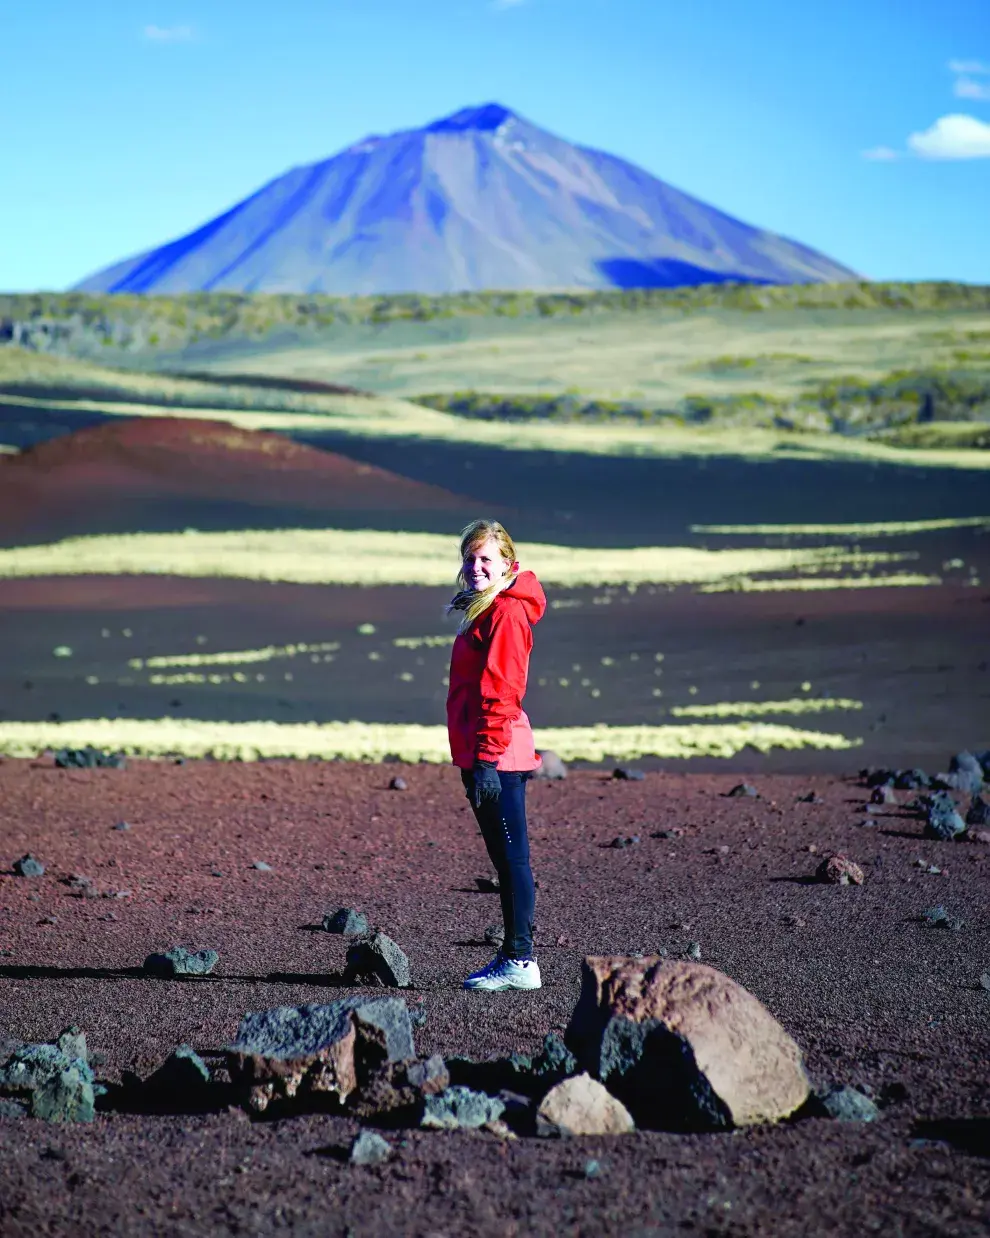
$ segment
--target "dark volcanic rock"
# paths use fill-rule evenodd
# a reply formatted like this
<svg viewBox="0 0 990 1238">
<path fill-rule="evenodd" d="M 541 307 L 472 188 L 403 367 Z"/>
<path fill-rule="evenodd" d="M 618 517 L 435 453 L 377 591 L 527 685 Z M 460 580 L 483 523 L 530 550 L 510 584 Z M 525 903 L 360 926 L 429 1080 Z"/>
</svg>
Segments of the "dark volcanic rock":
<svg viewBox="0 0 990 1238">
<path fill-rule="evenodd" d="M 758 798 L 759 794 L 756 788 L 750 784 L 742 783 L 736 785 L 726 793 L 726 796 L 732 798 L 740 798 L 744 797 L 751 798 Z"/>
<path fill-rule="evenodd" d="M 952 931 L 961 931 L 965 923 L 961 918 L 951 916 L 943 905 L 939 905 L 926 909 L 922 914 L 922 920 L 930 926 L 943 928 Z"/>
<path fill-rule="evenodd" d="M 86 1059 L 85 1037 L 75 1028 L 71 1028 L 59 1038 L 59 1044 L 43 1043 L 16 1045 L 3 1051 L 4 1059 L 0 1065 L 0 1093 L 30 1110 L 32 1116 L 49 1121 L 93 1121 L 95 1097 L 102 1088 L 96 1085 L 92 1070 Z"/>
<path fill-rule="evenodd" d="M 204 976 L 210 974 L 220 958 L 217 951 L 210 949 L 193 952 L 181 946 L 177 946 L 164 953 L 153 953 L 147 956 L 143 965 L 144 973 L 162 978 L 172 978 L 184 976 Z"/>
<path fill-rule="evenodd" d="M 404 791 L 408 789 L 408 785 L 405 779 L 400 776 L 395 776 L 390 780 L 389 785 L 390 790 Z"/>
<path fill-rule="evenodd" d="M 975 795 L 972 800 L 967 812 L 965 820 L 966 825 L 970 827 L 977 827 L 990 825 L 990 804 L 979 795 Z"/>
<path fill-rule="evenodd" d="M 401 999 L 354 997 L 323 1005 L 285 1006 L 248 1014 L 242 1019 L 235 1042 L 226 1051 L 232 1082 L 247 1090 L 250 1106 L 263 1111 L 275 1097 L 294 1097 L 298 1093 L 335 1094 L 343 1102 L 357 1086 L 360 1076 L 381 1068 L 384 1063 L 402 1061 L 416 1057 L 407 1008 Z"/>
<path fill-rule="evenodd" d="M 56 752 L 54 760 L 55 766 L 59 768 L 113 768 L 122 769 L 126 768 L 126 760 L 123 753 L 107 753 L 90 746 L 76 749 L 70 748 L 63 748 Z"/>
<path fill-rule="evenodd" d="M 451 1085 L 449 1071 L 441 1055 L 437 1054 L 423 1061 L 384 1062 L 359 1083 L 359 1089 L 349 1100 L 350 1111 L 360 1118 L 389 1118 L 392 1124 L 417 1125 L 424 1113 L 425 1097 L 442 1092 Z"/>
<path fill-rule="evenodd" d="M 39 877 L 43 875 L 45 871 L 44 865 L 29 853 L 14 861 L 13 870 L 16 875 L 23 877 Z"/>
<path fill-rule="evenodd" d="M 383 1137 L 372 1131 L 362 1130 L 355 1139 L 352 1145 L 349 1159 L 351 1164 L 369 1166 L 384 1164 L 391 1157 L 392 1147 Z"/>
<path fill-rule="evenodd" d="M 664 962 L 656 957 L 637 959 L 620 957 L 587 957 L 583 963 L 582 992 L 564 1038 L 583 1068 L 603 1082 L 625 1104 L 639 1127 L 678 1130 L 712 1130 L 777 1120 L 791 1114 L 806 1101 L 810 1089 L 797 1045 L 753 995 L 717 970 L 695 962 Z"/>
<path fill-rule="evenodd" d="M 378 932 L 351 945 L 347 953 L 347 964 L 344 979 L 344 984 L 379 984 L 389 987 L 405 988 L 411 986 L 411 972 L 408 958 L 396 943 L 384 933 Z"/>
<path fill-rule="evenodd" d="M 490 924 L 484 931 L 483 937 L 485 942 L 498 950 L 504 943 L 504 926 L 501 924 Z"/>
<path fill-rule="evenodd" d="M 950 795 L 944 790 L 935 792 L 925 799 L 927 814 L 924 832 L 925 837 L 944 841 L 948 841 L 965 832 L 966 825 L 956 808 L 955 804 Z"/>
<path fill-rule="evenodd" d="M 210 1082 L 210 1073 L 207 1066 L 191 1046 L 184 1044 L 177 1047 L 162 1064 L 145 1082 L 145 1087 L 152 1092 L 172 1092 L 182 1095 L 196 1090 Z"/>
<path fill-rule="evenodd" d="M 641 781 L 645 779 L 645 775 L 643 771 L 634 768 L 623 766 L 619 766 L 612 770 L 612 778 L 618 780 L 622 780 Z"/>
<path fill-rule="evenodd" d="M 356 909 L 342 907 L 323 916 L 322 928 L 331 933 L 353 936 L 360 936 L 368 933 L 369 925 L 366 916 Z"/>
<path fill-rule="evenodd" d="M 814 1098 L 814 1108 L 826 1116 L 842 1121 L 853 1122 L 870 1122 L 879 1118 L 879 1109 L 870 1098 L 861 1092 L 849 1086 L 836 1086 Z"/>
<path fill-rule="evenodd" d="M 499 1099 L 461 1086 L 450 1086 L 445 1091 L 426 1097 L 421 1126 L 428 1128 L 450 1130 L 479 1128 L 500 1119 L 506 1105 Z"/>
<path fill-rule="evenodd" d="M 92 1080 L 83 1068 L 84 1064 L 76 1062 L 57 1073 L 53 1074 L 31 1092 L 31 1113 L 33 1117 L 52 1122 L 92 1122 L 95 1115 L 95 1098 Z"/>
<path fill-rule="evenodd" d="M 846 885 L 850 884 L 861 885 L 865 879 L 862 869 L 854 862 L 843 855 L 838 854 L 827 857 L 821 861 L 816 870 L 816 878 L 822 883 Z"/>
</svg>

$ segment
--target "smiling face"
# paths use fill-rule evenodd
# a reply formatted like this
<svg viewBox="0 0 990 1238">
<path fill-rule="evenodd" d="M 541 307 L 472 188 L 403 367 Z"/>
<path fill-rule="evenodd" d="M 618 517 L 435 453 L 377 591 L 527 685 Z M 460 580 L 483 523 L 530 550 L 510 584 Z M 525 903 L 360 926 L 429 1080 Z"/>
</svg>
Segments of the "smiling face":
<svg viewBox="0 0 990 1238">
<path fill-rule="evenodd" d="M 495 539 L 490 538 L 469 548 L 463 560 L 462 571 L 464 579 L 468 587 L 477 591 L 485 590 L 499 581 L 515 566 L 505 560 Z"/>
</svg>

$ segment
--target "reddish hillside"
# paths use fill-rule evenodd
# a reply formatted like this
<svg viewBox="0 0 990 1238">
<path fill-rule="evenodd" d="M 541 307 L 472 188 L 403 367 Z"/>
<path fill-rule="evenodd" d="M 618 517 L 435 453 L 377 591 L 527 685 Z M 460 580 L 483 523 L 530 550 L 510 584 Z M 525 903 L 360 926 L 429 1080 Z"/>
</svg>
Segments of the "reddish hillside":
<svg viewBox="0 0 990 1238">
<path fill-rule="evenodd" d="M 225 422 L 165 417 L 114 420 L 50 440 L 14 456 L 0 458 L 0 538 L 128 529 L 132 517 L 136 528 L 153 512 L 160 518 L 172 511 L 180 522 L 184 503 L 195 504 L 199 513 L 205 504 L 251 506 L 262 508 L 302 508 L 325 512 L 461 511 L 467 501 L 452 493 L 334 453 L 303 445 L 274 433 L 239 429 Z"/>
</svg>

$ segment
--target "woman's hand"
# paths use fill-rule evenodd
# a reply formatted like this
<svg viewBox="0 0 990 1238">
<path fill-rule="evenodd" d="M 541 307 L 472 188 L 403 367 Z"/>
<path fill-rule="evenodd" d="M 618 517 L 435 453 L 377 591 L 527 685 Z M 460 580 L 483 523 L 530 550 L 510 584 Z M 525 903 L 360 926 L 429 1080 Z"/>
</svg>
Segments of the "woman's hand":
<svg viewBox="0 0 990 1238">
<path fill-rule="evenodd" d="M 473 785 L 470 796 L 471 802 L 475 808 L 480 808 L 482 804 L 489 801 L 496 802 L 501 794 L 501 784 L 495 762 L 476 760 L 473 769 Z"/>
</svg>

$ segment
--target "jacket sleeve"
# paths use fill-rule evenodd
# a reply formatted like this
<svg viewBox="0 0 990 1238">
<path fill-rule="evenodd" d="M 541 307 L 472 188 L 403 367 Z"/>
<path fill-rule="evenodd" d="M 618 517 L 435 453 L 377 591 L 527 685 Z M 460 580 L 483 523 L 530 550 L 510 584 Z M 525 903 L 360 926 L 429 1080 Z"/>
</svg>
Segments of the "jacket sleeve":
<svg viewBox="0 0 990 1238">
<path fill-rule="evenodd" d="M 533 642 L 531 625 L 520 605 L 499 606 L 487 625 L 487 654 L 480 681 L 480 715 L 475 754 L 477 759 L 496 761 L 510 745 L 512 722 L 520 716 L 527 681 L 529 658 Z"/>
</svg>

